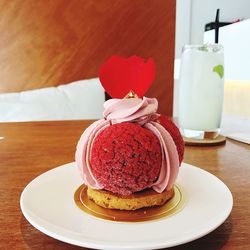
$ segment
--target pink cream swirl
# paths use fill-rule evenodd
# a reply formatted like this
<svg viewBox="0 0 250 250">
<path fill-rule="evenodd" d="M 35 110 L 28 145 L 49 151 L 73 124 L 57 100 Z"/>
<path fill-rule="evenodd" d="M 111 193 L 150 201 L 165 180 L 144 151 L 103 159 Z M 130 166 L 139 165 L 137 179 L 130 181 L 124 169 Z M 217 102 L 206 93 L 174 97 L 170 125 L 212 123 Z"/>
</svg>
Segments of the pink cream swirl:
<svg viewBox="0 0 250 250">
<path fill-rule="evenodd" d="M 179 159 L 176 146 L 170 134 L 163 126 L 156 122 L 156 121 L 159 116 L 156 112 L 158 107 L 158 103 L 156 99 L 143 97 L 143 99 L 138 98 L 120 99 L 110 99 L 104 103 L 104 119 L 99 120 L 90 125 L 83 133 L 78 142 L 75 156 L 76 162 L 85 184 L 95 189 L 101 189 L 104 187 L 98 183 L 92 173 L 90 163 L 89 161 L 92 143 L 98 134 L 106 128 L 113 124 L 125 122 L 131 122 L 136 123 L 153 132 L 159 140 L 162 152 L 162 158 L 161 169 L 158 180 L 151 186 L 156 192 L 160 193 L 167 189 L 171 189 L 177 177 L 179 169 Z"/>
</svg>

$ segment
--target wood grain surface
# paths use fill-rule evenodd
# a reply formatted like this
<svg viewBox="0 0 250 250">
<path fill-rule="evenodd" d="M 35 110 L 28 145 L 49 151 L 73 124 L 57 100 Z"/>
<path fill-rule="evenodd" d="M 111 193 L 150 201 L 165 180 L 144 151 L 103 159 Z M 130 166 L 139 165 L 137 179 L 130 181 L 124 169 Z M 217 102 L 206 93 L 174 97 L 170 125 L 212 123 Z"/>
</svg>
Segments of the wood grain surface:
<svg viewBox="0 0 250 250">
<path fill-rule="evenodd" d="M 45 0 L 0 0 L 0 92 L 11 92 L 69 83 L 76 80 L 97 77 L 100 66 L 112 55 L 117 54 L 123 56 L 137 55 L 146 58 L 153 57 L 156 63 L 156 80 L 146 96 L 159 98 L 159 112 L 172 115 L 173 95 L 173 77 L 175 30 L 175 0 L 138 0 L 134 1 L 122 0 Z"/>
<path fill-rule="evenodd" d="M 79 248 L 53 239 L 43 234 L 31 226 L 22 215 L 19 204 L 20 195 L 25 186 L 33 179 L 44 172 L 60 165 L 73 161 L 76 143 L 83 130 L 92 122 L 90 121 L 58 121 L 56 122 L 5 123 L 0 124 L 0 137 L 4 137 L 0 142 L 0 228 L 1 234 L 0 249 L 14 249 L 19 250 L 32 249 L 36 250 L 45 249 L 81 249 Z M 214 231 L 198 240 L 173 248 L 174 250 L 189 249 L 205 249 L 209 250 L 222 249 L 250 249 L 250 232 L 249 228 L 250 220 L 250 198 L 249 194 L 250 186 L 250 173 L 249 169 L 250 163 L 250 146 L 242 143 L 236 142 L 228 139 L 225 145 L 212 147 L 186 147 L 184 161 L 207 170 L 221 179 L 228 186 L 232 193 L 234 198 L 234 206 L 230 217 L 218 228 Z"/>
</svg>

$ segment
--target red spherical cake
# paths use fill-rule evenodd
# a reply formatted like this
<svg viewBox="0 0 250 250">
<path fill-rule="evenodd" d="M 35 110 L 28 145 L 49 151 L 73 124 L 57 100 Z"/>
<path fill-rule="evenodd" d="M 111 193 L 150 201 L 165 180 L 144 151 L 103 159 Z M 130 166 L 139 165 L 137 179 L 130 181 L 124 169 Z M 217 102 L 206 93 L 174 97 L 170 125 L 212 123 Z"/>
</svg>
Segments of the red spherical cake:
<svg viewBox="0 0 250 250">
<path fill-rule="evenodd" d="M 160 144 L 158 138 L 150 131 L 137 124 L 126 122 L 122 123 L 116 124 L 110 126 L 98 134 L 92 145 L 90 159 L 91 168 L 93 174 L 100 184 L 107 190 L 120 195 L 129 195 L 135 192 L 140 191 L 151 186 L 158 179 L 162 161 L 162 156 Z"/>
</svg>

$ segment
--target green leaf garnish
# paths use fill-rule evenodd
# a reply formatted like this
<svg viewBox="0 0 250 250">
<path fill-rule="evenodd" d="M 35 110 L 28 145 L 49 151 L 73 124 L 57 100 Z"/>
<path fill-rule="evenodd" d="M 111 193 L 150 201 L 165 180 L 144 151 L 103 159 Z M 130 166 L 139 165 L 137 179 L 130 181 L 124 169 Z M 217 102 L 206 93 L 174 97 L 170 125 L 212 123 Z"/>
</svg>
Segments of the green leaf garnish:
<svg viewBox="0 0 250 250">
<path fill-rule="evenodd" d="M 214 67 L 213 68 L 213 72 L 216 72 L 220 77 L 222 79 L 224 75 L 224 69 L 223 65 L 220 64 Z"/>
<path fill-rule="evenodd" d="M 208 52 L 208 45 L 206 44 L 204 44 L 198 48 L 198 50 Z"/>
</svg>

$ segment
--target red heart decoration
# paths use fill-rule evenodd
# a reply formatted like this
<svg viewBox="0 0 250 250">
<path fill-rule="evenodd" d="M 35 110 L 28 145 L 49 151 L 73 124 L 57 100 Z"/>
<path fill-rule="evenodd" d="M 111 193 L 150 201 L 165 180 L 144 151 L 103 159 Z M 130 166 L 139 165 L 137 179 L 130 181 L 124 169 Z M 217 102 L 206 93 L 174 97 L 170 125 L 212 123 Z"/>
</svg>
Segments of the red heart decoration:
<svg viewBox="0 0 250 250">
<path fill-rule="evenodd" d="M 131 90 L 135 92 L 139 97 L 143 97 L 146 92 L 152 84 L 155 77 L 155 64 L 152 58 L 151 58 L 146 61 L 144 59 L 137 56 L 132 56 L 128 58 L 124 58 L 119 56 L 113 56 L 107 60 L 107 62 L 100 68 L 99 77 L 100 81 L 105 89 L 112 98 L 122 98 L 126 96 Z"/>
</svg>

